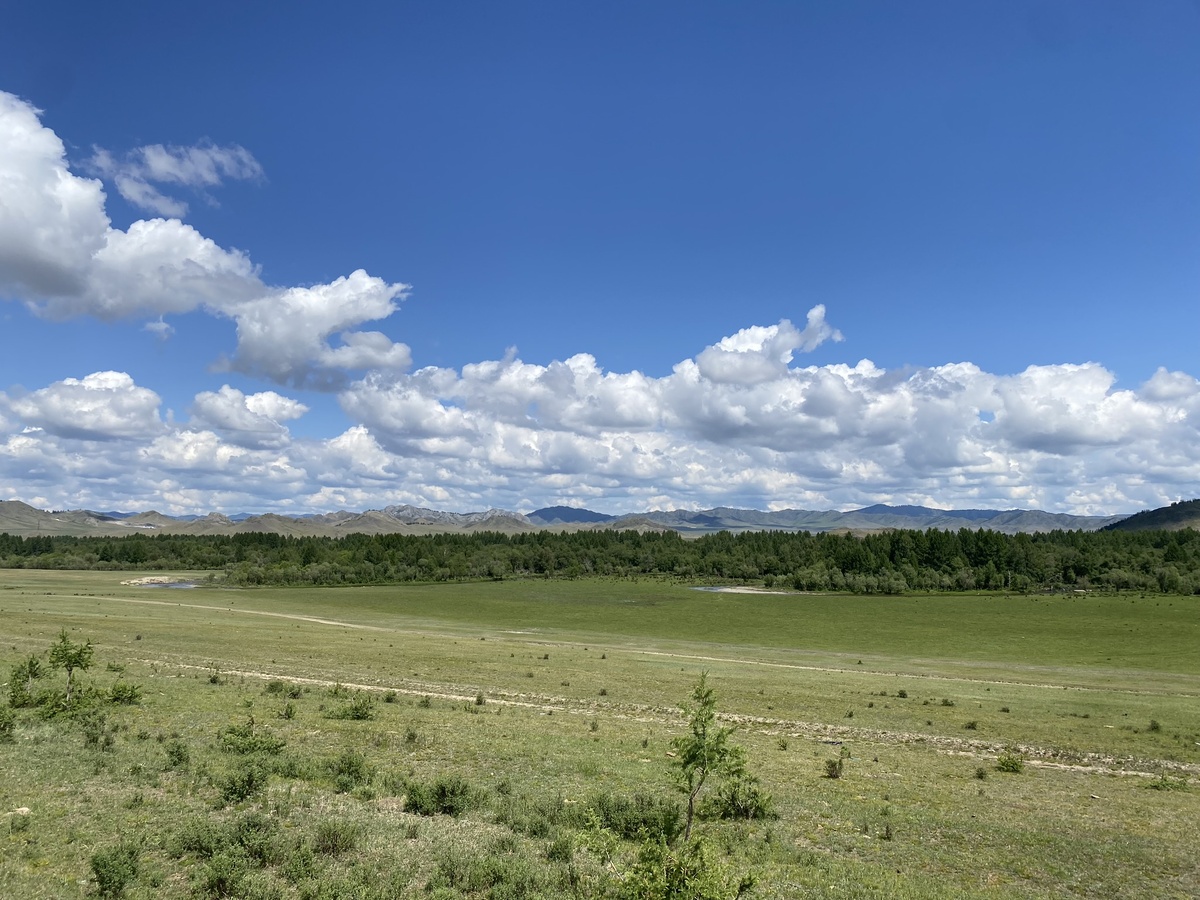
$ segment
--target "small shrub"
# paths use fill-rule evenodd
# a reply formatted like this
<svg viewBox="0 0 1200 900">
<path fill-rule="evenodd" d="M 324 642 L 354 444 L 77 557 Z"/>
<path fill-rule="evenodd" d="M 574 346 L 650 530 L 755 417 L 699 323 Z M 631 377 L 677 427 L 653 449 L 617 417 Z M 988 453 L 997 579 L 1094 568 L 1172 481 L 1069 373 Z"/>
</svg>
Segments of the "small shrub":
<svg viewBox="0 0 1200 900">
<path fill-rule="evenodd" d="M 842 777 L 843 773 L 844 763 L 843 759 L 839 758 L 837 759 L 827 759 L 824 764 L 825 768 L 825 777 L 831 779 L 838 779 Z"/>
<path fill-rule="evenodd" d="M 187 745 L 178 739 L 174 739 L 165 745 L 164 749 L 166 754 L 166 768 L 178 770 L 186 769 L 190 761 L 190 753 Z"/>
<path fill-rule="evenodd" d="M 397 702 L 398 698 L 398 693 L 394 690 L 388 690 L 383 697 L 383 702 L 393 704 Z"/>
<path fill-rule="evenodd" d="M 112 685 L 108 698 L 111 703 L 123 705 L 136 705 L 141 701 L 142 690 L 140 686 L 126 682 L 118 681 Z"/>
<path fill-rule="evenodd" d="M 258 760 L 251 759 L 227 774 L 219 783 L 221 798 L 226 804 L 240 802 L 262 793 L 266 788 L 269 778 L 269 770 Z"/>
<path fill-rule="evenodd" d="M 589 804 L 598 819 L 601 826 L 622 837 L 629 839 L 661 838 L 670 843 L 680 834 L 683 828 L 680 806 L 677 802 L 648 795 L 640 794 L 632 798 L 602 792 L 592 797 Z"/>
<path fill-rule="evenodd" d="M 245 883 L 249 874 L 249 862 L 245 854 L 238 847 L 218 852 L 200 872 L 197 881 L 197 889 L 201 896 L 213 898 L 245 897 Z"/>
<path fill-rule="evenodd" d="M 218 733 L 218 744 L 223 751 L 242 755 L 257 754 L 275 755 L 281 752 L 286 745 L 286 741 L 266 731 L 256 729 L 254 718 L 250 717 L 245 724 L 230 726 Z"/>
<path fill-rule="evenodd" d="M 1156 719 L 1151 719 L 1148 726 L 1148 731 L 1156 733 L 1161 731 L 1161 725 Z"/>
<path fill-rule="evenodd" d="M 371 778 L 371 773 L 365 756 L 355 751 L 347 750 L 329 764 L 329 769 L 334 778 L 336 790 L 340 793 L 347 793 L 360 786 L 368 783 Z"/>
<path fill-rule="evenodd" d="M 290 720 L 294 718 L 296 714 L 296 709 L 295 704 L 289 701 L 283 707 L 278 714 L 278 717 L 285 720 Z"/>
<path fill-rule="evenodd" d="M 903 689 L 897 691 L 897 697 L 903 699 L 907 699 L 908 695 L 907 691 Z"/>
<path fill-rule="evenodd" d="M 781 751 L 787 751 L 789 747 L 789 743 L 787 738 L 780 737 L 777 742 L 777 748 Z"/>
<path fill-rule="evenodd" d="M 328 714 L 328 718 L 346 720 L 364 721 L 374 719 L 375 712 L 370 695 L 360 692 L 354 696 L 350 703 L 342 705 Z"/>
<path fill-rule="evenodd" d="M 340 820 L 332 819 L 325 819 L 318 824 L 313 841 L 313 847 L 316 852 L 328 856 L 338 856 L 357 849 L 361 833 L 360 828 L 355 824 Z"/>
<path fill-rule="evenodd" d="M 420 815 L 429 816 L 441 814 L 457 817 L 480 803 L 480 792 L 476 791 L 465 779 L 457 775 L 439 776 L 433 783 L 410 782 L 406 789 L 406 809 Z"/>
<path fill-rule="evenodd" d="M 293 700 L 300 699 L 305 691 L 302 686 L 298 684 L 292 684 L 286 691 L 286 697 Z"/>
<path fill-rule="evenodd" d="M 594 719 L 590 721 L 589 728 L 592 733 L 599 731 L 599 725 L 598 720 Z"/>
<path fill-rule="evenodd" d="M 107 898 L 116 898 L 121 896 L 129 884 L 137 877 L 139 866 L 139 852 L 136 846 L 123 842 L 116 846 L 95 852 L 90 859 L 91 870 L 96 881 L 99 896 Z"/>
<path fill-rule="evenodd" d="M 1011 752 L 1007 752 L 1000 755 L 997 761 L 996 769 L 1001 772 L 1016 774 L 1022 773 L 1024 769 L 1024 760 L 1017 754 Z"/>
<path fill-rule="evenodd" d="M 771 795 L 762 789 L 758 777 L 744 773 L 737 777 L 728 779 L 701 804 L 701 815 L 707 818 L 757 820 L 777 818 Z"/>
<path fill-rule="evenodd" d="M 623 900 L 672 900 L 677 897 L 692 900 L 732 900 L 748 893 L 756 883 L 754 877 L 749 874 L 738 877 L 732 876 L 719 860 L 714 859 L 706 844 L 698 840 L 674 848 L 661 840 L 646 840 L 641 846 L 637 860 L 620 887 L 619 897 Z"/>
<path fill-rule="evenodd" d="M 475 706 L 482 706 L 487 702 L 482 692 L 478 692 L 475 701 Z"/>
<path fill-rule="evenodd" d="M 432 707 L 432 701 L 430 697 L 424 696 L 417 702 L 417 706 L 420 708 L 428 709 Z"/>
<path fill-rule="evenodd" d="M 276 695 L 283 694 L 286 688 L 285 682 L 280 679 L 270 679 L 264 687 L 264 693 L 271 695 Z"/>
<path fill-rule="evenodd" d="M 607 696 L 608 693 L 606 688 L 601 688 L 599 691 L 599 696 Z"/>
<path fill-rule="evenodd" d="M 975 772 L 974 777 L 979 780 L 986 780 L 987 776 L 987 770 L 981 766 L 976 768 Z"/>
<path fill-rule="evenodd" d="M 1002 706 L 999 711 L 1003 713 L 1009 713 L 1011 709 L 1007 706 Z"/>
<path fill-rule="evenodd" d="M 940 705 L 944 707 L 951 707 L 955 706 L 954 701 L 944 697 L 941 701 Z"/>
<path fill-rule="evenodd" d="M 964 729 L 969 730 L 978 730 L 978 722 L 975 720 L 970 720 L 964 724 Z"/>
</svg>

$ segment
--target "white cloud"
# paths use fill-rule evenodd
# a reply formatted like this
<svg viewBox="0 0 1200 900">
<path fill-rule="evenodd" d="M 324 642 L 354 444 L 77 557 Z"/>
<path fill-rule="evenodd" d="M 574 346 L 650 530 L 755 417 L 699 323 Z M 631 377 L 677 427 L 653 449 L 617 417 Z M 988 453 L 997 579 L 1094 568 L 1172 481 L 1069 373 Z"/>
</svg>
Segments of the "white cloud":
<svg viewBox="0 0 1200 900">
<path fill-rule="evenodd" d="M 263 177 L 262 167 L 248 150 L 238 145 L 222 147 L 207 143 L 193 146 L 167 146 L 156 144 L 136 148 L 119 159 L 107 150 L 97 147 L 86 165 L 89 170 L 113 182 L 121 196 L 139 208 L 160 216 L 181 218 L 188 210 L 187 204 L 161 192 L 154 184 L 167 183 L 197 189 L 217 188 L 224 180 L 255 180 Z"/>
<path fill-rule="evenodd" d="M 191 412 L 195 421 L 215 429 L 225 435 L 228 440 L 237 446 L 251 448 L 276 447 L 286 444 L 290 438 L 289 430 L 281 423 L 301 417 L 309 409 L 304 404 L 271 391 L 248 395 L 225 384 L 216 392 L 204 392 L 196 396 Z"/>
<path fill-rule="evenodd" d="M 177 218 L 138 220 L 126 230 L 111 228 L 100 183 L 71 173 L 60 138 L 39 122 L 38 111 L 11 94 L 0 92 L 0 299 L 18 299 L 43 316 L 59 319 L 88 315 L 110 321 L 139 315 L 159 320 L 149 327 L 164 336 L 163 316 L 200 310 L 236 321 L 240 342 L 225 364 L 235 370 L 267 377 L 278 383 L 335 390 L 346 382 L 346 370 L 408 367 L 410 350 L 377 331 L 358 331 L 357 325 L 389 317 L 408 288 L 357 272 L 328 284 L 294 288 L 266 286 L 248 256 L 240 250 L 223 248 Z M 150 146 L 131 156 L 144 179 L 190 186 L 211 186 L 228 177 L 254 177 L 260 172 L 251 155 L 237 147 L 166 148 Z M 93 165 L 119 174 L 131 165 L 98 152 Z M 180 212 L 147 194 L 147 203 L 168 216 Z"/>
<path fill-rule="evenodd" d="M 137 386 L 127 373 L 109 371 L 91 374 L 82 379 L 68 378 L 19 398 L 7 401 L 11 412 L 29 426 L 41 429 L 55 436 L 100 441 L 146 437 L 158 433 L 163 428 L 157 412 L 161 402 L 156 392 Z"/>
</svg>

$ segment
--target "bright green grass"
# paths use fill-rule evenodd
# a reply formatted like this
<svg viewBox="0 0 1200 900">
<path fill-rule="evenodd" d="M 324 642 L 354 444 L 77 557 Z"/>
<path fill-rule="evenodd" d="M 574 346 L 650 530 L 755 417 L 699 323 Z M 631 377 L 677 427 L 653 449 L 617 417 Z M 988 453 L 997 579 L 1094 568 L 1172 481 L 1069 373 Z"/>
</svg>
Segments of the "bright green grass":
<svg viewBox="0 0 1200 900">
<path fill-rule="evenodd" d="M 454 852 L 483 854 L 510 834 L 482 811 L 463 820 L 417 819 L 390 807 L 385 775 L 457 772 L 490 793 L 506 781 L 514 794 L 556 794 L 581 803 L 595 790 L 670 796 L 668 741 L 683 725 L 675 707 L 706 669 L 723 711 L 742 718 L 738 739 L 782 813 L 775 823 L 701 825 L 735 865 L 760 871 L 762 897 L 1190 897 L 1199 890 L 1200 790 L 1150 791 L 1160 771 L 1183 783 L 1200 777 L 1200 681 L 1195 598 L 934 596 L 886 598 L 709 594 L 658 582 L 530 582 L 321 590 L 170 590 L 123 587 L 117 574 L 0 571 L 0 666 L 45 649 L 63 627 L 98 647 L 90 682 L 107 686 L 119 676 L 105 665 L 117 662 L 146 691 L 142 706 L 112 712 L 124 726 L 111 753 L 83 750 L 78 733 L 57 724 L 23 724 L 16 745 L 0 746 L 0 804 L 34 808 L 33 834 L 0 836 L 0 896 L 79 897 L 87 894 L 88 856 L 120 833 L 147 835 L 147 866 L 130 896 L 188 896 L 201 863 L 171 858 L 157 840 L 191 818 L 234 814 L 212 811 L 213 787 L 202 774 L 220 775 L 231 761 L 214 747 L 216 731 L 250 717 L 288 741 L 287 752 L 318 763 L 355 748 L 372 759 L 375 799 L 334 794 L 327 780 L 275 780 L 264 806 L 295 834 L 308 835 L 329 812 L 364 825 L 367 843 L 345 859 L 325 862 L 321 877 L 332 884 L 368 871 L 398 873 L 396 896 L 421 896 L 436 860 Z M 376 703 L 378 719 L 365 723 L 326 718 L 336 701 L 320 681 L 398 690 L 397 703 Z M 277 719 L 285 700 L 262 691 L 267 679 L 242 672 L 310 680 L 291 720 Z M 188 773 L 163 772 L 159 736 L 175 733 L 193 749 Z M 521 836 L 506 853 L 552 874 L 544 840 Z M 1022 776 L 996 773 L 995 756 L 1011 744 L 1030 760 Z M 824 761 L 844 748 L 850 755 L 843 780 L 823 779 Z M 299 889 L 263 871 L 256 874 L 290 897 Z"/>
</svg>

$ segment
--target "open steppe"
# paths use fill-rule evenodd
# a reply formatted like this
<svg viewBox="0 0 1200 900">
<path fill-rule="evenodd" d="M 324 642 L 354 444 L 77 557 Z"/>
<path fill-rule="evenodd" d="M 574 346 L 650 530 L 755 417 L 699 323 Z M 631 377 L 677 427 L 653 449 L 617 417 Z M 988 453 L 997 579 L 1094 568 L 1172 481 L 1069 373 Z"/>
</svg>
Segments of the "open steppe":
<svg viewBox="0 0 1200 900">
<path fill-rule="evenodd" d="M 141 688 L 137 704 L 99 703 L 92 718 L 42 718 L 35 709 L 18 709 L 11 743 L 0 744 L 0 798 L 6 818 L 0 838 L 0 896 L 51 898 L 97 895 L 95 855 L 133 847 L 137 871 L 124 882 L 126 897 L 603 897 L 621 892 L 639 847 L 603 811 L 640 798 L 677 802 L 671 743 L 687 723 L 679 708 L 703 671 L 778 817 L 746 820 L 702 819 L 695 828 L 730 873 L 755 873 L 757 897 L 1195 897 L 1200 889 L 1200 597 L 1136 594 L 855 596 L 831 594 L 715 593 L 663 580 L 543 580 L 317 589 L 231 589 L 203 583 L 189 590 L 122 585 L 127 573 L 0 570 L 0 663 L 5 671 L 50 647 L 64 629 L 72 642 L 92 641 L 96 655 L 83 681 L 107 695 L 118 682 Z M 456 814 L 420 815 L 412 798 L 441 782 L 466 798 Z M 37 681 L 44 690 L 62 688 L 63 673 L 50 671 Z M 266 783 L 237 787 L 259 761 Z M 840 758 L 841 778 L 825 777 Z"/>
</svg>

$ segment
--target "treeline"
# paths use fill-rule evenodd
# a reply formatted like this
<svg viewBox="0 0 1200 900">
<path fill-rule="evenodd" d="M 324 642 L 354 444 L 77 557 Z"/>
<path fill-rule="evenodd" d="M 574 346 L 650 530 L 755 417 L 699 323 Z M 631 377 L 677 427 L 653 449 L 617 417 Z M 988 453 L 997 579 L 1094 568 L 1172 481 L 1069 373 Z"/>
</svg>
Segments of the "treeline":
<svg viewBox="0 0 1200 900">
<path fill-rule="evenodd" d="M 1058 532 L 1014 535 L 964 529 L 956 532 L 933 530 L 895 531 L 864 536 L 775 532 L 717 533 L 687 540 L 677 534 L 604 531 L 411 535 L 351 535 L 339 538 L 293 537 L 269 533 L 248 533 L 223 536 L 133 535 L 124 537 L 16 536 L 0 533 L 0 567 L 117 570 L 207 570 L 228 583 L 240 585 L 335 585 L 494 579 L 515 577 L 662 576 L 693 580 L 730 580 L 803 590 L 866 593 L 986 590 L 1015 592 L 1097 588 L 1174 593 L 1200 593 L 1200 533 L 1194 530 L 1126 532 Z"/>
</svg>

